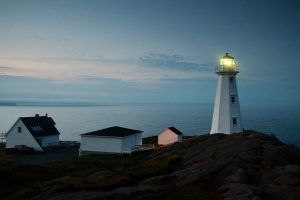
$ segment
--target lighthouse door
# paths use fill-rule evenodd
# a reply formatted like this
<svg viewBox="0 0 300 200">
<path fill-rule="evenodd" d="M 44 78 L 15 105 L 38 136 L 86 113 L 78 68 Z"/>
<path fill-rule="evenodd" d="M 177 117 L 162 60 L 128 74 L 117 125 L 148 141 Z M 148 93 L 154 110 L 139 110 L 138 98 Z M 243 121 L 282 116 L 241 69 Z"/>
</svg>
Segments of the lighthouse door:
<svg viewBox="0 0 300 200">
<path fill-rule="evenodd" d="M 232 125 L 233 129 L 233 133 L 237 133 L 238 131 L 238 120 L 235 116 L 233 119 L 232 117 L 232 123 L 233 127 Z"/>
</svg>

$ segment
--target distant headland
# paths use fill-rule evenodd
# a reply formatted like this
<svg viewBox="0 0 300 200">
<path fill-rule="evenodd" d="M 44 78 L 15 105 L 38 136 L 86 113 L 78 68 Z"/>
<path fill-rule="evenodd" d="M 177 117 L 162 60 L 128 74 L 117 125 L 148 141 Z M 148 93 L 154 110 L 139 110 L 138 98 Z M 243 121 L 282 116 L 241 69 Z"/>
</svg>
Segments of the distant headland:
<svg viewBox="0 0 300 200">
<path fill-rule="evenodd" d="M 17 104 L 13 102 L 0 102 L 0 106 L 16 106 Z"/>
</svg>

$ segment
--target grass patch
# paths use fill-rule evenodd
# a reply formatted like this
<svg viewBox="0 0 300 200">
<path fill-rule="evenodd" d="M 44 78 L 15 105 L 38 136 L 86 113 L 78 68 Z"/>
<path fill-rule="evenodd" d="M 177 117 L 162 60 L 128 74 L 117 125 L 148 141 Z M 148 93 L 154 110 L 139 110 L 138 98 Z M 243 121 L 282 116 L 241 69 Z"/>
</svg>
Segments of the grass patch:
<svg viewBox="0 0 300 200">
<path fill-rule="evenodd" d="M 164 174 L 170 173 L 180 162 L 182 158 L 180 156 L 176 155 L 169 155 L 171 156 L 156 158 L 148 159 L 143 162 L 141 162 L 136 166 L 129 169 L 126 174 L 130 177 L 137 180 L 144 179 L 149 177 L 158 176 Z"/>
<path fill-rule="evenodd" d="M 14 165 L 13 163 L 9 165 L 0 167 L 0 175 L 1 179 L 0 186 L 1 188 L 0 199 L 27 199 L 33 196 L 43 193 L 47 193 L 49 194 L 64 191 L 98 190 L 110 190 L 122 186 L 128 186 L 136 183 L 124 173 L 133 166 L 136 166 L 143 161 L 146 155 L 131 157 L 102 155 L 84 156 L 79 158 L 62 161 L 42 166 L 34 165 Z"/>
</svg>

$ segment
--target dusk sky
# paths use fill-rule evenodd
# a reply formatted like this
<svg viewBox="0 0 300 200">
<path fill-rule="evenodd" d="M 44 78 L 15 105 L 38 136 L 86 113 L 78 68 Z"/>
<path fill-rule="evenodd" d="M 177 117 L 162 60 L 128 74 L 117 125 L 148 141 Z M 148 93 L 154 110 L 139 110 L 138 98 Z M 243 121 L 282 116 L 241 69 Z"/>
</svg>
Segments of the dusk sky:
<svg viewBox="0 0 300 200">
<path fill-rule="evenodd" d="M 300 97 L 300 1 L 286 0 L 255 1 L 241 0 L 132 0 L 34 0 L 0 0 L 0 101 L 29 101 L 127 103 L 214 103 L 217 79 L 214 70 L 219 58 L 228 52 L 235 57 L 240 69 L 237 80 L 241 105 L 253 103 L 291 104 L 299 105 Z"/>
</svg>

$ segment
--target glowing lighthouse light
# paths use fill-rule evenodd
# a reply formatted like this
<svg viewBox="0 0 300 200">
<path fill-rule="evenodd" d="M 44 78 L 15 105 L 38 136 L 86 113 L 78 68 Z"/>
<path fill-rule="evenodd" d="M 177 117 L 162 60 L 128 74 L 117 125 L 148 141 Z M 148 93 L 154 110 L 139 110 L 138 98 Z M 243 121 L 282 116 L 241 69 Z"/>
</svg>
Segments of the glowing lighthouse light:
<svg viewBox="0 0 300 200">
<path fill-rule="evenodd" d="M 218 67 L 217 65 L 217 70 L 225 72 L 226 71 L 234 71 L 238 72 L 238 68 L 235 63 L 234 57 L 228 55 L 228 53 L 225 53 L 227 54 L 220 59 L 220 63 Z"/>
<path fill-rule="evenodd" d="M 216 95 L 215 100 L 214 110 L 212 124 L 210 134 L 219 133 L 223 133 L 227 134 L 234 133 L 242 131 L 242 127 L 238 94 L 236 82 L 236 75 L 239 71 L 238 67 L 235 63 L 234 57 L 230 56 L 227 52 L 226 55 L 221 58 L 219 64 L 216 68 L 216 73 L 218 76 L 218 82 Z"/>
<path fill-rule="evenodd" d="M 228 54 L 227 53 L 225 57 L 224 55 L 224 57 L 220 59 L 220 64 L 221 66 L 232 67 L 232 68 L 236 66 L 235 65 L 234 58 L 232 57 L 229 58 Z"/>
</svg>

